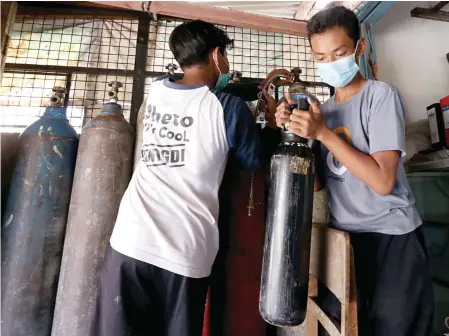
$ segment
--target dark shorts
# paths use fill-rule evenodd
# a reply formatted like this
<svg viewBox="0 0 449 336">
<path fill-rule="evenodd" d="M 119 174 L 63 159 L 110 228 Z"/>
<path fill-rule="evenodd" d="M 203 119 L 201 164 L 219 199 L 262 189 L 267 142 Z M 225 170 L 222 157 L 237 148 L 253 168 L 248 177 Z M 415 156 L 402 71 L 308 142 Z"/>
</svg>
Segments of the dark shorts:
<svg viewBox="0 0 449 336">
<path fill-rule="evenodd" d="M 421 227 L 409 233 L 402 235 L 391 235 L 376 233 L 352 233 L 351 238 L 354 254 L 358 304 L 359 336 L 426 336 L 431 334 L 434 305 L 433 289 L 428 264 L 426 248 Z M 326 296 L 324 307 L 334 317 L 340 316 L 339 305 L 335 297 Z"/>
<path fill-rule="evenodd" d="M 196 279 L 185 277 L 123 255 L 109 247 L 101 277 L 101 281 L 95 316 L 89 336 L 200 336 L 202 331 L 204 311 L 208 285 L 208 278 Z"/>
</svg>

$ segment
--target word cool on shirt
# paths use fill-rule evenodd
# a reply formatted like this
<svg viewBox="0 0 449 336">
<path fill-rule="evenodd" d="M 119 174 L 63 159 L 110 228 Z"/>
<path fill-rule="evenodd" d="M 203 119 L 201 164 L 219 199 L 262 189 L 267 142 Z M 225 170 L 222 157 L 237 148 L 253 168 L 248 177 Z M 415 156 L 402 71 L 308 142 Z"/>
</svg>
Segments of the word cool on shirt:
<svg viewBox="0 0 449 336">
<path fill-rule="evenodd" d="M 181 118 L 178 114 L 166 113 L 161 114 L 156 112 L 156 106 L 149 105 L 145 114 L 144 121 L 144 132 L 150 132 L 148 139 L 156 140 L 155 143 L 143 143 L 141 155 L 143 160 L 147 166 L 159 166 L 166 165 L 170 167 L 180 167 L 185 165 L 186 152 L 186 145 L 189 141 L 187 130 L 194 122 L 193 117 L 187 116 Z"/>
</svg>

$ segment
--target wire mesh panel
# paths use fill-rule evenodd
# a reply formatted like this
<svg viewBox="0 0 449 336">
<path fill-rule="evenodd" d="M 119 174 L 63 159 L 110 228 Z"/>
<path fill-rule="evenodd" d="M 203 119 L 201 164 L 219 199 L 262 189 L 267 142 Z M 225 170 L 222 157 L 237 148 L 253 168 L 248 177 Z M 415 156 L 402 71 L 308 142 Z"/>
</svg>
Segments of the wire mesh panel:
<svg viewBox="0 0 449 336">
<path fill-rule="evenodd" d="M 230 64 L 232 70 L 240 71 L 243 77 L 258 78 L 264 78 L 271 71 L 277 68 L 283 68 L 290 69 L 294 67 L 300 67 L 303 71 L 302 79 L 309 81 L 320 81 L 310 50 L 309 44 L 307 38 L 287 35 L 278 33 L 261 32 L 263 31 L 227 26 L 217 26 L 225 30 L 234 42 L 234 48 L 228 52 L 228 57 Z M 171 19 L 162 19 L 157 21 L 153 21 L 150 27 L 149 39 L 150 41 L 147 62 L 147 70 L 152 71 L 161 72 L 165 71 L 165 66 L 169 63 L 173 63 L 177 64 L 169 48 L 169 37 L 175 27 L 184 22 L 183 20 Z"/>
<path fill-rule="evenodd" d="M 85 16 L 79 18 L 72 16 L 61 17 L 49 16 L 24 16 L 14 23 L 8 47 L 6 62 L 13 63 L 66 66 L 125 69 L 130 70 L 134 69 L 138 21 L 126 19 L 110 19 Z"/>
<path fill-rule="evenodd" d="M 45 107 L 49 105 L 49 99 L 52 94 L 52 88 L 55 86 L 66 86 L 67 76 L 56 74 L 44 74 L 8 72 L 4 72 L 1 84 L 0 93 L 0 101 L 1 111 L 0 115 L 1 125 L 1 132 L 21 132 L 25 127 L 33 122 L 44 113 Z M 76 115 L 73 115 L 71 120 L 76 119 Z"/>
<path fill-rule="evenodd" d="M 122 106 L 124 116 L 128 121 L 130 116 L 132 93 L 133 77 L 127 76 L 100 75 L 80 73 L 74 73 L 72 77 L 72 81 L 68 105 L 71 110 L 80 110 L 82 113 L 84 124 L 95 116 L 101 111 L 103 104 L 109 101 L 108 92 L 110 88 L 108 83 L 112 81 L 118 81 L 122 83 L 123 87 L 119 89 L 118 102 Z"/>
<path fill-rule="evenodd" d="M 147 71 L 162 72 L 166 72 L 165 68 L 167 64 L 172 63 L 179 65 L 174 58 L 172 53 L 170 50 L 168 42 L 170 34 L 176 26 L 185 21 L 181 20 L 174 20 L 170 21 L 166 20 L 159 20 L 157 21 L 151 21 L 149 33 L 149 45 L 146 69 Z M 178 73 L 182 70 L 178 69 Z"/>
<path fill-rule="evenodd" d="M 144 93 L 146 96 L 149 92 L 151 85 L 156 79 L 158 77 L 146 77 L 145 80 L 145 84 Z"/>
<path fill-rule="evenodd" d="M 312 82 L 317 82 L 321 81 L 316 69 L 307 38 L 276 33 L 272 33 L 238 27 L 222 26 L 216 26 L 225 30 L 234 42 L 234 48 L 228 51 L 228 57 L 231 69 L 242 73 L 242 77 L 259 78 L 265 78 L 268 73 L 275 69 L 280 68 L 290 69 L 299 66 L 302 70 L 301 79 Z M 178 65 L 169 47 L 169 38 L 175 27 L 184 22 L 185 20 L 165 18 L 151 23 L 149 37 L 149 50 L 147 60 L 147 71 L 164 72 L 167 64 L 174 63 Z M 330 97 L 328 87 L 317 86 L 308 88 L 322 103 Z M 145 93 L 149 90 L 147 83 Z"/>
<path fill-rule="evenodd" d="M 125 117 L 129 119 L 131 107 L 133 76 L 124 76 L 106 75 L 104 70 L 99 72 L 94 69 L 127 70 L 134 71 L 136 50 L 138 20 L 126 18 L 88 16 L 84 15 L 28 15 L 17 17 L 13 27 L 7 51 L 6 64 L 18 66 L 28 65 L 32 72 L 43 72 L 35 69 L 52 69 L 53 75 L 46 75 L 50 80 L 45 81 L 45 90 L 34 90 L 31 97 L 30 87 L 40 87 L 42 75 L 11 71 L 5 74 L 2 84 L 0 103 L 8 108 L 2 108 L 1 131 L 10 131 L 21 132 L 25 126 L 37 119 L 48 105 L 45 97 L 51 95 L 52 83 L 69 88 L 67 113 L 69 120 L 78 132 L 87 121 L 97 114 L 107 100 L 108 82 L 116 80 L 122 82 L 123 87 L 119 95 L 119 102 L 123 107 Z M 87 73 L 72 71 L 78 68 L 90 68 L 94 71 Z M 30 107 L 26 109 L 15 108 L 13 104 Z"/>
<path fill-rule="evenodd" d="M 7 71 L 4 76 L 0 93 L 1 115 L 1 130 L 20 132 L 43 113 L 53 86 L 58 85 L 68 87 L 67 112 L 72 125 L 80 132 L 83 125 L 100 111 L 103 104 L 107 101 L 108 82 L 118 80 L 124 85 L 119 94 L 119 102 L 123 107 L 125 116 L 129 121 L 133 97 L 133 80 L 137 73 L 135 67 L 139 19 L 69 13 L 65 15 L 20 15 L 14 24 L 7 51 Z M 245 78 L 264 78 L 272 69 L 300 67 L 303 71 L 301 79 L 315 83 L 319 80 L 306 38 L 228 26 L 218 26 L 224 29 L 235 42 L 235 47 L 227 54 L 233 70 L 240 71 Z M 175 27 L 185 21 L 180 19 L 161 18 L 157 21 L 151 21 L 149 29 L 149 39 L 144 94 L 148 93 L 151 84 L 157 76 L 166 71 L 165 66 L 170 63 L 176 63 L 168 45 L 169 37 Z M 317 87 L 308 89 L 322 101 L 329 97 L 329 88 Z M 41 86 L 44 77 L 45 88 Z"/>
</svg>

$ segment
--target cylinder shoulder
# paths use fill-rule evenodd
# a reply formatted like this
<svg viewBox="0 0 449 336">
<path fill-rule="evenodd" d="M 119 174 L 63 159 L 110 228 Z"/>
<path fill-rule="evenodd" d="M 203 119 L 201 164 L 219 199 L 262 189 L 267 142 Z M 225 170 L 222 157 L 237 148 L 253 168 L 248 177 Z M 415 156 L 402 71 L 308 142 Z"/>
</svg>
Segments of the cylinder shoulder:
<svg viewBox="0 0 449 336">
<path fill-rule="evenodd" d="M 83 128 L 83 132 L 84 132 L 90 129 L 109 129 L 122 132 L 127 132 L 133 135 L 135 133 L 133 129 L 129 123 L 122 114 L 100 114 L 89 121 Z"/>
<path fill-rule="evenodd" d="M 28 126 L 22 133 L 22 135 L 43 135 L 58 136 L 78 138 L 78 134 L 70 123 L 67 119 L 57 118 L 39 118 L 38 120 Z"/>
<path fill-rule="evenodd" d="M 313 159 L 314 157 L 312 150 L 307 144 L 303 143 L 296 142 L 282 141 L 277 148 L 274 154 L 274 156 L 280 155 L 284 155 L 299 156 L 301 157 Z"/>
</svg>

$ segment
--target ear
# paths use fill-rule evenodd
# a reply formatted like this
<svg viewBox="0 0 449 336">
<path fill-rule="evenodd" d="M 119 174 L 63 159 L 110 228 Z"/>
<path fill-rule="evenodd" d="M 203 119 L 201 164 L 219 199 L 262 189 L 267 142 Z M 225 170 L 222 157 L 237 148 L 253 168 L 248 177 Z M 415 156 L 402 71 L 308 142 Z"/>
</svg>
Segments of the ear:
<svg viewBox="0 0 449 336">
<path fill-rule="evenodd" d="M 218 75 L 220 70 L 218 67 L 222 68 L 220 66 L 219 48 L 218 47 L 213 49 L 209 52 L 208 61 L 208 66 L 212 68 L 214 73 L 217 73 L 217 77 Z"/>
<path fill-rule="evenodd" d="M 211 51 L 212 60 L 215 62 L 218 62 L 219 60 L 219 56 L 220 50 L 219 52 L 219 47 L 217 47 Z"/>
<path fill-rule="evenodd" d="M 367 42 L 365 38 L 363 37 L 361 37 L 358 43 L 357 58 L 361 57 L 365 53 L 367 46 Z"/>
</svg>

